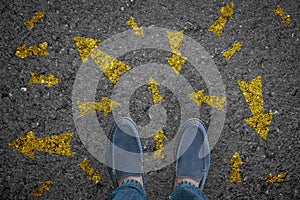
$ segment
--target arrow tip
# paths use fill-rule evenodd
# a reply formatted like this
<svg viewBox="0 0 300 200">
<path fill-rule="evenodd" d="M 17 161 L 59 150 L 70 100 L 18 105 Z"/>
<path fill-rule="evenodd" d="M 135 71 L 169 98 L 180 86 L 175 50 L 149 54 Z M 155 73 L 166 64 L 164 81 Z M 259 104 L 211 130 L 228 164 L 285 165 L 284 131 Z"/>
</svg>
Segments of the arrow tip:
<svg viewBox="0 0 300 200">
<path fill-rule="evenodd" d="M 189 96 L 196 104 L 197 102 L 197 104 L 200 108 L 204 100 L 205 96 L 204 94 L 205 90 L 200 90 L 200 91 L 189 94 Z"/>
<path fill-rule="evenodd" d="M 254 116 L 250 118 L 245 119 L 246 122 L 262 137 L 265 141 L 267 140 L 268 134 L 270 127 L 272 119 L 274 113 L 272 112 L 271 112 L 267 114 L 259 114 Z"/>
<path fill-rule="evenodd" d="M 19 57 L 23 59 L 27 58 L 27 48 L 25 44 L 22 45 L 15 50 L 14 54 L 18 57 Z"/>
<path fill-rule="evenodd" d="M 126 24 L 132 28 L 136 31 L 135 34 L 143 37 L 144 36 L 144 32 L 142 26 L 138 27 L 138 26 L 134 18 L 131 16 L 129 20 L 126 21 Z"/>
<path fill-rule="evenodd" d="M 13 147 L 14 148 L 27 156 L 33 159 L 34 159 L 34 148 L 35 150 L 34 140 L 35 138 L 34 131 L 31 131 L 26 134 L 27 135 L 22 136 L 16 140 L 10 143 L 9 146 Z"/>
<path fill-rule="evenodd" d="M 239 165 L 243 164 L 243 163 L 238 153 L 239 152 L 235 152 L 230 161 L 229 164 L 234 165 Z"/>
<path fill-rule="evenodd" d="M 97 171 L 93 173 L 89 179 L 90 180 L 96 183 L 102 184 L 102 182 L 99 171 Z"/>
<path fill-rule="evenodd" d="M 231 3 L 221 8 L 220 11 L 222 14 L 222 16 L 227 17 L 232 19 L 234 15 L 234 2 L 231 2 Z"/>
<path fill-rule="evenodd" d="M 163 141 L 167 140 L 167 138 L 162 129 L 160 128 L 156 133 L 153 138 L 153 140 L 158 141 Z"/>
<path fill-rule="evenodd" d="M 52 86 L 57 84 L 60 83 L 60 80 L 52 74 L 49 74 L 48 77 L 48 87 L 52 87 Z"/>
<path fill-rule="evenodd" d="M 48 181 L 46 181 L 42 184 L 47 187 L 47 190 L 50 190 L 50 185 L 51 187 L 52 181 L 50 180 Z"/>
<path fill-rule="evenodd" d="M 99 46 L 99 44 L 103 41 L 99 40 L 90 38 L 87 38 L 76 36 L 73 37 L 74 40 L 80 55 L 83 62 L 85 62 L 87 61 L 89 56 L 92 51 L 93 50 Z"/>
<path fill-rule="evenodd" d="M 159 83 L 152 77 L 150 77 L 149 81 L 148 88 L 151 88 L 153 86 L 159 86 Z"/>
<path fill-rule="evenodd" d="M 236 42 L 238 43 L 234 43 L 233 46 L 236 50 L 237 51 L 239 52 L 241 49 L 243 45 L 243 43 L 241 42 Z"/>
<path fill-rule="evenodd" d="M 172 53 L 172 57 L 168 58 L 166 58 L 168 62 L 177 75 L 179 74 L 186 60 L 186 57 L 183 57 L 179 55 L 181 54 Z"/>
</svg>

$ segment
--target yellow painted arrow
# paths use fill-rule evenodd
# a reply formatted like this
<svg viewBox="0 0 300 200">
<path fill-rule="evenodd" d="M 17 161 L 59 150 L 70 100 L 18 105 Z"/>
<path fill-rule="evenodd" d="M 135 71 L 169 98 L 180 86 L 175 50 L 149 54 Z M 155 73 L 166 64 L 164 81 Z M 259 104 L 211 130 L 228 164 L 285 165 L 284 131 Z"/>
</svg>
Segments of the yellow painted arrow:
<svg viewBox="0 0 300 200">
<path fill-rule="evenodd" d="M 45 190 L 49 191 L 51 187 L 52 181 L 50 180 L 48 181 L 43 182 L 41 186 L 37 189 L 32 192 L 32 193 L 35 197 L 37 199 L 45 192 L 43 191 L 47 191 Z"/>
<path fill-rule="evenodd" d="M 276 14 L 281 18 L 282 22 L 287 24 L 290 25 L 291 23 L 290 15 L 286 15 L 283 10 L 281 6 L 279 5 L 274 9 L 274 13 Z"/>
<path fill-rule="evenodd" d="M 82 169 L 82 170 L 90 176 L 90 180 L 96 183 L 100 183 L 101 185 L 102 181 L 100 176 L 100 172 L 99 171 L 95 171 L 90 164 L 86 157 L 84 157 L 83 161 L 77 165 Z"/>
<path fill-rule="evenodd" d="M 253 117 L 244 120 L 265 140 L 267 140 L 267 138 L 272 119 L 274 113 L 270 112 L 266 114 L 264 112 L 263 98 L 262 87 L 262 78 L 263 77 L 259 76 L 249 82 L 247 82 L 239 80 L 238 83 L 242 91 L 252 113 Z"/>
<path fill-rule="evenodd" d="M 44 56 L 48 56 L 49 54 L 47 50 L 47 46 L 48 44 L 47 42 L 43 42 L 43 43 L 27 48 L 25 44 L 16 49 L 15 54 L 17 56 L 23 59 L 26 59 L 28 55 L 35 55 Z"/>
<path fill-rule="evenodd" d="M 223 53 L 222 54 L 223 58 L 224 56 L 227 61 L 233 56 L 234 53 L 235 55 L 235 52 L 239 52 L 240 51 L 242 46 L 242 42 L 238 42 L 236 43 L 235 43 L 232 45 L 233 47 L 225 52 Z"/>
<path fill-rule="evenodd" d="M 80 55 L 83 62 L 86 62 L 88 59 L 90 55 L 94 61 L 98 66 L 101 70 L 113 84 L 117 84 L 122 74 L 131 69 L 131 67 L 120 61 L 119 61 L 106 53 L 96 48 L 100 45 L 101 41 L 102 40 L 97 40 L 90 38 L 85 38 L 77 36 L 74 36 L 74 40 L 75 42 Z"/>
<path fill-rule="evenodd" d="M 203 93 L 205 93 L 205 90 L 200 90 L 200 91 L 189 94 L 189 96 L 200 108 L 203 102 L 204 103 L 213 107 L 219 110 L 224 111 L 224 105 L 226 100 L 226 96 L 207 96 Z"/>
<path fill-rule="evenodd" d="M 152 90 L 152 95 L 154 104 L 159 103 L 157 102 L 162 102 L 163 100 L 163 98 L 158 89 L 158 87 L 160 84 L 155 81 L 152 77 L 150 77 L 149 84 L 148 83 L 148 88 Z"/>
<path fill-rule="evenodd" d="M 176 32 L 167 31 L 168 35 L 168 39 L 169 39 L 170 46 L 172 53 L 177 54 L 179 54 L 180 56 L 182 49 L 182 45 L 184 34 L 184 30 L 180 30 L 182 31 Z"/>
<path fill-rule="evenodd" d="M 103 72 L 109 79 L 113 84 L 117 84 L 122 74 L 123 74 L 131 69 L 131 67 L 120 61 L 114 58 L 102 51 L 97 49 L 95 49 L 91 52 L 91 56 L 94 61 Z"/>
<path fill-rule="evenodd" d="M 164 141 L 168 140 L 167 139 L 167 138 L 162 129 L 160 128 L 156 133 L 154 137 L 153 136 L 153 140 L 157 141 L 156 142 L 156 145 L 154 154 L 154 158 L 165 158 L 164 149 Z"/>
<path fill-rule="evenodd" d="M 273 176 L 271 172 L 267 177 L 264 178 L 264 181 L 268 183 L 281 182 L 287 182 L 287 177 L 286 179 L 287 173 L 288 172 L 284 172 L 282 173 L 281 173 L 277 175 L 275 175 Z"/>
<path fill-rule="evenodd" d="M 232 1 L 231 3 L 225 6 L 220 9 L 221 15 L 211 26 L 208 30 L 212 32 L 215 32 L 218 37 L 220 37 L 222 33 L 228 18 L 233 19 L 234 13 L 234 4 Z"/>
<path fill-rule="evenodd" d="M 114 109 L 120 105 L 119 103 L 108 98 L 103 96 L 102 98 L 102 102 L 87 102 L 77 101 L 77 103 L 79 110 L 78 118 L 89 114 L 97 112 L 102 110 L 103 111 L 105 116 L 109 113 L 113 111 Z"/>
<path fill-rule="evenodd" d="M 187 57 L 183 57 L 177 54 L 174 54 L 173 52 L 172 57 L 168 58 L 167 59 L 167 60 L 171 66 L 173 70 L 174 70 L 177 75 L 179 74 L 185 62 L 186 58 Z"/>
<path fill-rule="evenodd" d="M 90 38 L 86 38 L 77 36 L 74 36 L 73 38 L 78 49 L 80 55 L 83 62 L 86 62 L 92 51 L 93 50 L 97 48 L 100 45 L 102 41 Z"/>
<path fill-rule="evenodd" d="M 43 20 L 45 13 L 46 12 L 41 11 L 40 12 L 36 12 L 34 17 L 31 19 L 25 22 L 25 26 L 26 24 L 27 26 L 30 30 L 33 29 L 33 28 L 38 21 L 43 21 Z"/>
<path fill-rule="evenodd" d="M 53 75 L 54 74 L 50 74 L 47 76 L 42 75 L 38 74 L 33 73 L 35 72 L 30 72 L 30 76 L 31 76 L 29 83 L 32 84 L 45 84 L 45 83 L 50 87 L 59 83 L 60 83 L 60 80 Z"/>
<path fill-rule="evenodd" d="M 181 56 L 182 47 L 182 43 L 184 34 L 184 31 L 182 30 L 178 32 L 173 32 L 169 31 L 167 32 L 171 50 L 172 52 L 172 57 L 168 58 L 167 59 L 167 60 L 177 75 L 179 74 L 185 62 L 186 58 L 186 57 Z"/>
<path fill-rule="evenodd" d="M 132 29 L 136 31 L 135 34 L 143 37 L 144 35 L 143 29 L 141 25 L 141 27 L 138 26 L 134 18 L 133 19 L 132 15 L 128 21 L 126 21 L 126 24 L 132 28 Z"/>
<path fill-rule="evenodd" d="M 231 166 L 232 164 L 232 170 L 230 180 L 231 183 L 237 182 L 241 183 L 242 181 L 241 182 L 240 168 L 239 166 L 243 164 L 243 163 L 238 153 L 239 152 L 235 152 L 235 153 L 231 159 L 229 163 Z"/>
<path fill-rule="evenodd" d="M 34 159 L 34 151 L 40 151 L 58 154 L 68 156 L 73 156 L 73 154 L 72 150 L 70 146 L 70 142 L 72 138 L 73 134 L 73 132 L 51 136 L 35 139 L 35 136 L 34 131 L 30 131 L 25 135 L 10 143 L 9 145 L 27 156 L 33 159 Z"/>
<path fill-rule="evenodd" d="M 271 112 L 270 113 L 264 114 L 264 113 L 257 115 L 254 116 L 250 118 L 244 120 L 264 139 L 265 140 L 267 140 L 268 134 L 272 120 L 273 114 L 275 113 Z"/>
<path fill-rule="evenodd" d="M 107 54 L 104 52 L 96 48 L 100 45 L 101 41 L 102 40 L 97 40 L 89 38 L 85 38 L 77 36 L 74 36 L 74 40 L 75 42 L 83 62 L 87 61 L 89 56 L 92 56 L 91 57 L 101 70 L 109 79 L 113 84 L 117 84 L 122 74 L 131 69 L 131 67 Z"/>
</svg>

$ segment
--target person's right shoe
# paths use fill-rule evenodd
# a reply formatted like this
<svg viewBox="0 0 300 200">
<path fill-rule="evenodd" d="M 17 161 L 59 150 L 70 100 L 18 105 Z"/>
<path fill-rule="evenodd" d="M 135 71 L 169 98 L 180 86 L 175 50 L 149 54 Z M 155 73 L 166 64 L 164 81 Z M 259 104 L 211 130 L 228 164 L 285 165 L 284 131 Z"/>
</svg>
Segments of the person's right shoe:
<svg viewBox="0 0 300 200">
<path fill-rule="evenodd" d="M 210 150 L 208 138 L 205 126 L 199 119 L 189 119 L 179 131 L 179 137 L 176 154 L 175 168 L 174 183 L 176 178 L 188 178 L 193 179 L 200 183 L 198 187 L 203 190 L 204 185 L 207 178 L 210 166 Z"/>
</svg>

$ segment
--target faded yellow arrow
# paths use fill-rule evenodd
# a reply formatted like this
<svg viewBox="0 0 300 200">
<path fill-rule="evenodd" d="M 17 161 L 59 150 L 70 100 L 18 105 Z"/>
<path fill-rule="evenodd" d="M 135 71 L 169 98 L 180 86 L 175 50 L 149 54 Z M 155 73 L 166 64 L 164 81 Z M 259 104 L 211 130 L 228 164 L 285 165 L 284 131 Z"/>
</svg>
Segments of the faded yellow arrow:
<svg viewBox="0 0 300 200">
<path fill-rule="evenodd" d="M 184 34 L 184 30 L 180 30 L 182 31 L 175 32 L 167 31 L 168 35 L 169 42 L 170 44 L 171 52 L 175 54 L 179 54 L 180 56 L 182 49 L 182 45 Z"/>
<path fill-rule="evenodd" d="M 132 15 L 128 21 L 126 21 L 126 24 L 132 28 L 132 29 L 136 31 L 135 34 L 143 37 L 144 35 L 143 29 L 141 25 L 141 27 L 138 26 L 134 18 L 133 19 Z"/>
<path fill-rule="evenodd" d="M 242 91 L 252 113 L 253 117 L 245 119 L 245 120 L 261 137 L 265 140 L 267 140 L 267 138 L 271 123 L 274 112 L 270 112 L 266 114 L 264 112 L 263 98 L 262 87 L 262 78 L 263 77 L 259 76 L 249 82 L 238 80 L 238 83 Z"/>
<path fill-rule="evenodd" d="M 96 183 L 100 183 L 101 185 L 102 181 L 100 176 L 100 172 L 99 171 L 95 171 L 90 164 L 86 157 L 84 157 L 83 161 L 77 165 L 82 169 L 82 170 L 90 176 L 90 180 Z"/>
<path fill-rule="evenodd" d="M 152 95 L 154 104 L 159 103 L 157 102 L 162 102 L 163 100 L 162 94 L 161 96 L 159 89 L 158 90 L 158 86 L 161 85 L 155 81 L 152 77 L 150 77 L 149 84 L 148 83 L 148 88 L 152 90 Z"/>
<path fill-rule="evenodd" d="M 90 38 L 85 38 L 77 36 L 74 36 L 74 40 L 78 49 L 80 55 L 83 62 L 87 61 L 89 56 L 92 56 L 91 57 L 101 70 L 109 79 L 113 84 L 117 84 L 122 74 L 131 69 L 131 67 L 107 54 L 104 52 L 96 48 L 100 45 L 101 41 L 102 40 L 97 40 Z"/>
<path fill-rule="evenodd" d="M 291 20 L 290 15 L 286 15 L 283 10 L 281 6 L 279 5 L 274 9 L 274 13 L 278 15 L 281 19 L 283 23 L 285 23 L 289 25 L 291 24 Z"/>
<path fill-rule="evenodd" d="M 243 164 L 243 163 L 238 153 L 239 152 L 235 152 L 235 153 L 231 159 L 229 163 L 231 166 L 232 164 L 232 169 L 231 173 L 230 182 L 232 183 L 236 182 L 241 183 L 242 181 L 241 182 L 240 168 L 239 166 Z"/>
<path fill-rule="evenodd" d="M 94 61 L 103 72 L 109 79 L 113 84 L 117 84 L 122 74 L 131 69 L 131 67 L 120 61 L 114 58 L 102 51 L 98 49 L 94 49 L 91 53 L 91 56 Z"/>
<path fill-rule="evenodd" d="M 60 83 L 60 80 L 53 75 L 54 74 L 50 74 L 47 76 L 42 75 L 38 74 L 33 73 L 35 72 L 30 72 L 30 76 L 31 76 L 29 83 L 32 84 L 45 84 L 45 83 L 50 87 L 59 83 Z"/>
<path fill-rule="evenodd" d="M 273 176 L 271 172 L 267 177 L 264 178 L 264 181 L 268 183 L 281 182 L 287 182 L 287 177 L 286 179 L 287 173 L 288 172 L 284 172 L 282 173 L 281 173 L 277 175 L 275 175 Z"/>
<path fill-rule="evenodd" d="M 51 187 L 52 181 L 51 180 L 43 182 L 41 186 L 37 189 L 32 192 L 32 193 L 35 197 L 37 199 L 43 194 L 45 190 L 48 190 L 49 191 Z"/>
<path fill-rule="evenodd" d="M 25 22 L 25 26 L 26 24 L 27 26 L 30 30 L 33 29 L 33 28 L 38 21 L 43 21 L 43 20 L 45 13 L 46 12 L 41 11 L 40 12 L 36 12 L 34 17 L 31 19 Z"/>
<path fill-rule="evenodd" d="M 211 26 L 208 30 L 212 32 L 215 32 L 218 37 L 220 37 L 222 33 L 228 18 L 233 19 L 234 13 L 234 4 L 232 1 L 231 3 L 225 6 L 220 9 L 221 15 Z"/>
<path fill-rule="evenodd" d="M 168 58 L 167 59 L 170 65 L 177 75 L 179 74 L 185 62 L 186 58 L 186 57 L 181 56 L 182 47 L 182 43 L 184 34 L 184 30 L 182 30 L 178 32 L 173 32 L 169 31 L 167 32 L 171 50 L 172 52 L 172 57 Z"/>
<path fill-rule="evenodd" d="M 27 156 L 33 159 L 34 159 L 34 151 L 40 151 L 58 154 L 68 156 L 73 156 L 73 154 L 72 150 L 70 146 L 70 142 L 72 138 L 73 134 L 73 132 L 51 136 L 35 139 L 34 131 L 30 131 L 25 135 L 10 143 L 9 145 Z"/>
<path fill-rule="evenodd" d="M 93 50 L 97 48 L 101 43 L 103 41 L 99 40 L 90 38 L 87 38 L 76 36 L 73 37 L 74 40 L 80 55 L 83 62 L 86 62 L 92 51 Z"/>
<path fill-rule="evenodd" d="M 156 142 L 156 145 L 154 154 L 154 158 L 165 158 L 164 149 L 164 141 L 168 140 L 167 139 L 167 138 L 162 129 L 160 128 L 156 133 L 154 137 L 153 136 L 153 140 L 157 141 Z"/>
<path fill-rule="evenodd" d="M 77 103 L 79 110 L 78 118 L 86 115 L 100 111 L 103 111 L 105 116 L 109 113 L 113 111 L 114 109 L 120 105 L 119 103 L 108 98 L 103 96 L 102 98 L 102 102 L 87 102 L 77 101 Z"/>
<path fill-rule="evenodd" d="M 200 108 L 203 102 L 204 103 L 213 107 L 219 110 L 224 111 L 224 105 L 226 100 L 226 96 L 207 96 L 203 93 L 205 93 L 205 90 L 200 90 L 200 91 L 189 94 L 189 96 Z"/>
<path fill-rule="evenodd" d="M 48 56 L 49 54 L 47 50 L 47 46 L 48 44 L 47 42 L 43 42 L 43 43 L 27 48 L 25 44 L 16 49 L 15 54 L 17 56 L 23 59 L 26 59 L 28 55 L 31 55 Z"/>
<path fill-rule="evenodd" d="M 232 48 L 228 50 L 223 53 L 222 54 L 223 58 L 224 56 L 227 61 L 233 56 L 234 53 L 235 55 L 235 52 L 239 52 L 240 51 L 242 46 L 242 42 L 239 42 L 235 43 L 231 46 L 233 46 Z"/>
</svg>

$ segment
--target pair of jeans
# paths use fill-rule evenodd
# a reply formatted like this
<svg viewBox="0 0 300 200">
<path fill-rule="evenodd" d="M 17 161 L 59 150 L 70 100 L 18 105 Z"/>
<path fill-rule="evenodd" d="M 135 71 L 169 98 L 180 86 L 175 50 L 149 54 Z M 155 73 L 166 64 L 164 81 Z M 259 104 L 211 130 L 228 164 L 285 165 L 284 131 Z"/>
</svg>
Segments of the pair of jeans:
<svg viewBox="0 0 300 200">
<path fill-rule="evenodd" d="M 123 181 L 121 185 L 118 186 L 113 192 L 110 198 L 112 200 L 147 200 L 147 197 L 144 189 L 139 182 L 133 179 L 128 179 L 124 181 Z M 192 183 L 187 181 L 182 181 L 175 187 L 171 194 L 170 193 L 169 199 L 174 200 L 207 200 L 207 198 L 203 191 Z"/>
</svg>

